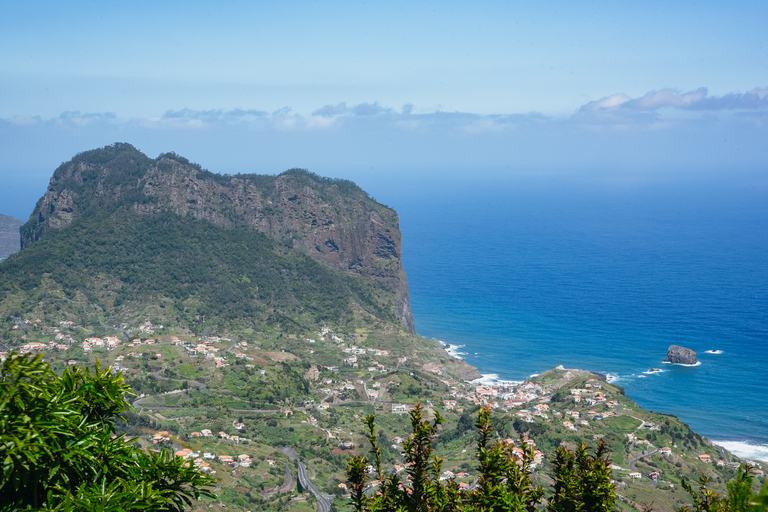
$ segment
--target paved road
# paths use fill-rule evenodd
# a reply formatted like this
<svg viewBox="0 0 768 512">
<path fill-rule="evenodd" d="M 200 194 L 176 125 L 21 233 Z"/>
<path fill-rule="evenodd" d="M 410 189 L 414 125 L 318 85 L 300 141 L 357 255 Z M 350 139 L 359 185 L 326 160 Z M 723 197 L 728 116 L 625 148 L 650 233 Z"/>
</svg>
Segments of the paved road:
<svg viewBox="0 0 768 512">
<path fill-rule="evenodd" d="M 718 449 L 722 460 L 726 462 L 730 462 L 730 461 L 727 457 L 723 447 L 719 446 L 720 445 L 715 445 Z"/>
<path fill-rule="evenodd" d="M 304 464 L 300 461 L 298 461 L 298 478 L 303 488 L 307 489 L 315 496 L 317 503 L 317 512 L 329 512 L 334 496 L 322 494 L 308 477 Z"/>
<path fill-rule="evenodd" d="M 634 458 L 630 460 L 629 465 L 629 469 L 632 470 L 633 468 L 634 463 L 638 460 L 652 455 L 658 452 L 660 452 L 660 449 L 655 449 L 655 450 L 643 455 Z"/>
<path fill-rule="evenodd" d="M 298 458 L 294 448 L 282 448 L 277 449 L 288 456 L 290 460 L 298 462 L 298 481 L 303 488 L 309 491 L 315 496 L 317 503 L 317 512 L 329 512 L 334 496 L 330 495 L 322 494 L 309 478 L 304 465 Z"/>
<path fill-rule="evenodd" d="M 293 483 L 293 477 L 289 467 L 288 463 L 285 463 L 285 483 L 279 488 L 279 492 L 284 492 L 288 491 L 291 487 Z"/>
<path fill-rule="evenodd" d="M 284 409 L 265 410 L 245 409 L 232 409 L 232 411 L 237 412 L 260 414 L 279 414 Z M 366 401 L 358 400 L 345 400 L 347 401 L 331 402 L 328 405 L 333 406 L 348 405 L 357 403 L 363 405 L 371 403 Z M 189 407 L 169 406 L 158 406 L 151 409 L 176 409 L 187 408 Z M 304 412 L 315 407 L 297 407 L 290 409 L 301 412 Z M 399 404 L 404 402 L 375 402 L 380 405 L 386 405 Z M 159 381 L 166 378 L 159 377 Z M 201 387 L 205 387 L 203 383 L 200 383 Z"/>
<path fill-rule="evenodd" d="M 163 377 L 158 374 L 165 369 L 159 368 L 150 374 L 157 380 L 171 380 L 177 382 L 194 382 L 198 384 L 200 389 L 205 389 L 207 388 L 206 384 L 200 381 L 196 381 L 191 379 L 179 379 Z M 173 368 L 180 366 L 183 363 L 175 363 L 170 366 Z"/>
</svg>

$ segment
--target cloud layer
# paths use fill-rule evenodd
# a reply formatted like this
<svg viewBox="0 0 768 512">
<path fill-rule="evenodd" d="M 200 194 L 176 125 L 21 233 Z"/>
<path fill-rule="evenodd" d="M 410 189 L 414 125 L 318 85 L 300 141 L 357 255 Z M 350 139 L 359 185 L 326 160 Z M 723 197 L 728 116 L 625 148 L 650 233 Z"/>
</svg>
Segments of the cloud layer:
<svg viewBox="0 0 768 512">
<path fill-rule="evenodd" d="M 44 119 L 38 116 L 18 116 L 0 120 L 0 124 L 21 128 L 38 126 L 80 128 L 110 125 L 150 129 L 194 130 L 237 127 L 256 130 L 301 131 L 354 129 L 358 130 L 377 129 L 404 131 L 427 131 L 437 133 L 471 134 L 557 127 L 573 129 L 598 126 L 623 130 L 629 129 L 656 130 L 709 120 L 715 115 L 761 127 L 768 116 L 768 86 L 741 93 L 732 93 L 719 96 L 710 96 L 706 88 L 683 92 L 673 89 L 660 89 L 635 98 L 623 93 L 616 93 L 582 105 L 572 116 L 565 118 L 548 117 L 538 113 L 484 115 L 464 112 L 428 111 L 420 110 L 410 104 L 403 105 L 399 110 L 381 105 L 377 102 L 349 105 L 345 102 L 323 105 L 307 115 L 294 112 L 288 107 L 271 112 L 253 109 L 170 110 L 160 115 L 141 118 L 120 118 L 113 112 L 99 113 L 64 112 L 56 118 Z"/>
</svg>

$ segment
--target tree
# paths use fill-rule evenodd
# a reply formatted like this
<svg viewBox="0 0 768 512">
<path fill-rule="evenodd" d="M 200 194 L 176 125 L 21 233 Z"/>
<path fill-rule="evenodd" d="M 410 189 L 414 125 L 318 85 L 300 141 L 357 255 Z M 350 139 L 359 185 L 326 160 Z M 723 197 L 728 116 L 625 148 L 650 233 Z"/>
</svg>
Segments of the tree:
<svg viewBox="0 0 768 512">
<path fill-rule="evenodd" d="M 611 462 L 605 457 L 608 449 L 601 439 L 593 456 L 589 453 L 585 444 L 580 444 L 573 452 L 562 446 L 558 447 L 556 456 L 553 462 L 554 472 L 554 494 L 549 501 L 547 510 L 551 512 L 576 512 L 580 511 L 599 512 L 608 512 L 612 510 L 616 499 L 615 488 L 611 481 Z"/>
<path fill-rule="evenodd" d="M 617 496 L 611 478 L 611 462 L 607 457 L 608 449 L 601 439 L 593 453 L 582 443 L 573 451 L 561 446 L 552 462 L 552 487 L 548 490 L 546 503 L 544 488 L 532 484 L 534 451 L 522 435 L 520 448 L 499 440 L 492 442 L 494 430 L 490 407 L 479 410 L 475 426 L 478 432 L 477 453 L 479 479 L 461 493 L 459 487 L 452 479 L 444 483 L 440 481 L 442 458 L 434 454 L 432 447 L 443 419 L 436 413 L 433 422 L 425 421 L 421 404 L 417 404 L 410 414 L 413 432 L 403 444 L 407 473 L 403 478 L 396 474 L 384 474 L 381 466 L 382 450 L 378 447 L 374 415 L 365 418 L 371 457 L 355 456 L 348 459 L 347 474 L 354 511 L 361 512 L 531 512 L 545 508 L 550 512 L 609 512 L 614 510 Z M 743 466 L 735 480 L 728 483 L 728 497 L 722 497 L 707 489 L 707 479 L 702 475 L 698 494 L 683 478 L 682 485 L 693 498 L 693 512 L 755 512 L 768 511 L 768 482 L 757 497 L 752 494 L 751 467 Z M 644 512 L 652 512 L 652 504 L 644 504 Z M 690 508 L 683 506 L 678 512 L 692 512 Z M 369 480 L 372 473 L 378 480 Z"/>
<path fill-rule="evenodd" d="M 403 445 L 407 469 L 407 479 L 401 479 L 397 474 L 383 475 L 381 468 L 381 451 L 376 443 L 374 416 L 368 416 L 365 420 L 368 430 L 367 436 L 371 446 L 373 472 L 377 475 L 381 486 L 380 491 L 371 496 L 367 496 L 369 461 L 364 457 L 356 456 L 349 459 L 347 472 L 354 507 L 357 512 L 370 511 L 446 512 L 451 511 L 476 512 L 534 512 L 541 503 L 545 491 L 539 486 L 533 485 L 531 478 L 534 456 L 533 449 L 521 435 L 521 449 L 500 440 L 491 442 L 494 430 L 490 408 L 482 408 L 478 413 L 476 424 L 479 436 L 477 448 L 479 479 L 470 489 L 460 493 L 459 487 L 452 479 L 443 484 L 440 480 L 442 459 L 433 454 L 432 445 L 442 420 L 438 413 L 432 423 L 424 420 L 421 405 L 417 404 L 410 414 L 413 432 Z M 606 482 L 610 486 L 610 476 Z"/>
<path fill-rule="evenodd" d="M 693 500 L 693 512 L 758 512 L 768 510 L 768 483 L 764 485 L 762 492 L 757 496 L 753 495 L 752 489 L 753 479 L 751 475 L 752 467 L 747 464 L 740 467 L 737 477 L 733 480 L 727 483 L 728 496 L 724 497 L 712 491 L 707 488 L 708 478 L 702 474 L 699 480 L 699 492 L 695 491 L 690 484 L 684 478 L 681 483 L 684 489 L 689 493 Z M 685 506 L 680 508 L 678 512 L 691 512 L 690 508 Z"/>
<path fill-rule="evenodd" d="M 121 373 L 113 376 L 110 368 L 102 370 L 97 363 L 94 373 L 77 367 L 67 367 L 59 378 L 39 356 L 18 355 L 11 353 L 0 368 L 0 459 L 2 463 L 0 482 L 0 510 L 34 509 L 38 510 L 151 511 L 181 511 L 200 496 L 214 497 L 214 493 L 205 487 L 215 482 L 212 478 L 200 474 L 183 459 L 164 451 L 158 453 L 146 452 L 128 443 L 123 435 L 115 435 L 115 422 L 129 407 L 124 395 L 132 394 Z"/>
</svg>

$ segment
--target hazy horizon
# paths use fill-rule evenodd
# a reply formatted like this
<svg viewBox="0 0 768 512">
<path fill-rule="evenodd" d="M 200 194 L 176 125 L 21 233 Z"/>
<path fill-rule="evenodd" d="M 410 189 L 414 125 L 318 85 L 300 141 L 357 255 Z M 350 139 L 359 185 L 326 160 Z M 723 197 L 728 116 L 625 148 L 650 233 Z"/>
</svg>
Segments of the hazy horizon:
<svg viewBox="0 0 768 512">
<path fill-rule="evenodd" d="M 213 5 L 202 2 L 136 2 L 126 6 L 38 1 L 0 5 L 0 212 L 26 218 L 56 167 L 79 152 L 127 141 L 151 157 L 172 150 L 217 173 L 276 173 L 298 166 L 323 175 L 352 179 L 378 197 L 377 184 L 438 182 L 470 176 L 487 184 L 537 176 L 558 182 L 631 184 L 676 181 L 694 186 L 699 179 L 745 180 L 746 186 L 763 186 L 768 152 L 768 49 L 764 27 L 768 9 L 764 2 L 673 4 L 576 4 L 565 2 L 483 2 L 470 6 L 460 2 L 368 4 L 342 1 L 277 5 L 230 2 Z"/>
</svg>

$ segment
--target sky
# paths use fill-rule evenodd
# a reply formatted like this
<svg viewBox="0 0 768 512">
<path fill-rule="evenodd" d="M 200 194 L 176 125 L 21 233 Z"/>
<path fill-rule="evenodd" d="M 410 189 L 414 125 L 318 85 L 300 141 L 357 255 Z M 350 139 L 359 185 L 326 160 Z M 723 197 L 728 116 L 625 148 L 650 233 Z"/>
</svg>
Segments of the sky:
<svg viewBox="0 0 768 512">
<path fill-rule="evenodd" d="M 26 220 L 56 167 L 77 153 L 115 142 L 129 142 L 151 157 L 172 150 L 214 172 L 276 173 L 299 166 L 323 175 L 353 179 L 374 195 L 392 199 L 435 180 L 496 182 L 535 177 L 561 182 L 593 180 L 621 185 L 672 180 L 720 179 L 768 188 L 768 3 L 762 1 L 710 2 L 491 2 L 406 2 L 324 1 L 308 2 L 88 1 L 54 2 L 6 0 L 0 3 L 0 212 Z"/>
</svg>

